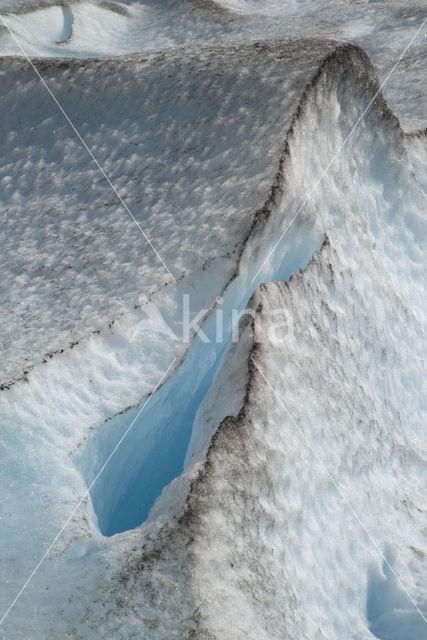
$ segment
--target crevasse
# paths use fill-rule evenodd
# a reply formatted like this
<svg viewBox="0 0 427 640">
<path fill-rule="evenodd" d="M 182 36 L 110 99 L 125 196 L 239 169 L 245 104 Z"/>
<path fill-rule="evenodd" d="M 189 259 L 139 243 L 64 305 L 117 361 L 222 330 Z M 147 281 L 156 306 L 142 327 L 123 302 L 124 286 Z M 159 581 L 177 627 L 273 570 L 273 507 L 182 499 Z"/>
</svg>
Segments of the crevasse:
<svg viewBox="0 0 427 640">
<path fill-rule="evenodd" d="M 211 384 L 232 334 L 233 320 L 243 312 L 254 289 L 262 278 L 262 273 L 252 282 L 255 271 L 254 265 L 243 277 L 239 277 L 230 284 L 225 293 L 220 307 L 221 319 L 213 312 L 203 326 L 203 336 L 196 335 L 186 358 L 171 379 L 157 392 L 140 414 L 120 447 L 114 455 L 94 485 L 91 494 L 99 528 L 104 535 L 108 536 L 136 527 L 147 518 L 150 508 L 165 486 L 183 471 L 188 446 L 197 411 Z M 123 433 L 141 409 L 141 406 L 116 417 L 98 429 L 90 441 L 80 462 L 87 484 L 91 483 L 103 461 L 108 458 Z M 272 279 L 288 280 L 291 275 L 305 266 L 322 242 L 322 236 L 306 227 L 299 225 L 288 235 L 292 248 L 272 275 Z M 221 341 L 217 341 L 217 328 L 221 323 L 222 329 Z M 93 467 L 93 460 L 99 461 L 98 466 Z"/>
</svg>

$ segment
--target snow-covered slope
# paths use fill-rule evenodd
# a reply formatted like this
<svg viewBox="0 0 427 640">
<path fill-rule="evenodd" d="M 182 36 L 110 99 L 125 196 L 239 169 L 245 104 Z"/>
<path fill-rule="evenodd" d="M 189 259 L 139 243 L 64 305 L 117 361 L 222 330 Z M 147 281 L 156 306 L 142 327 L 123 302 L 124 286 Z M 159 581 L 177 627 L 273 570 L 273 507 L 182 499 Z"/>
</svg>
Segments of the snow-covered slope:
<svg viewBox="0 0 427 640">
<path fill-rule="evenodd" d="M 0 97 L 2 137 L 0 178 L 2 186 L 1 232 L 1 326 L 12 328 L 3 337 L 0 383 L 7 384 L 34 365 L 101 329 L 125 313 L 132 315 L 142 296 L 168 308 L 181 298 L 172 286 L 174 276 L 191 295 L 194 311 L 210 306 L 234 272 L 239 252 L 258 208 L 264 204 L 277 169 L 285 135 L 303 90 L 325 58 L 336 49 L 337 43 L 326 41 L 271 41 L 263 43 L 199 48 L 99 61 L 51 60 L 38 63 L 38 68 L 119 193 L 170 270 L 169 274 L 31 68 L 22 60 L 0 60 L 3 90 Z M 128 322 L 131 327 L 141 318 L 140 312 Z M 135 365 L 143 353 L 134 354 Z"/>
<path fill-rule="evenodd" d="M 63 2 L 32 0 L 3 0 L 1 14 L 6 24 L 0 24 L 0 53 L 23 55 L 23 51 L 9 34 L 6 25 L 28 55 L 67 57 L 107 56 L 174 47 L 192 43 L 215 43 L 271 37 L 319 37 L 353 41 L 360 45 L 369 55 L 381 80 L 385 80 L 395 63 L 427 17 L 426 6 L 424 0 L 330 0 L 326 1 L 236 0 L 140 0 L 123 3 L 95 0 Z M 423 79 L 423 61 L 427 55 L 426 30 L 420 32 L 405 54 L 404 58 L 387 81 L 384 90 L 387 100 L 406 130 L 416 130 L 427 126 L 425 105 L 427 101 L 426 85 Z"/>
<path fill-rule="evenodd" d="M 156 320 L 139 333 L 139 312 L 125 314 L 119 323 L 43 364 L 35 363 L 43 341 L 22 340 L 36 365 L 25 381 L 2 391 L 2 436 L 8 463 L 1 467 L 4 511 L 0 522 L 3 566 L 2 609 L 6 611 L 36 563 L 73 510 L 109 452 L 136 416 L 134 427 L 93 490 L 93 504 L 86 498 L 3 623 L 3 633 L 12 638 L 198 638 L 425 639 L 425 486 L 426 470 L 425 393 L 422 386 L 425 323 L 423 262 L 425 227 L 421 152 L 408 141 L 380 94 L 314 192 L 313 188 L 379 87 L 366 55 L 354 46 L 314 41 L 277 41 L 156 54 L 150 61 L 143 58 L 96 62 L 39 63 L 55 90 L 74 112 L 84 135 L 102 151 L 102 136 L 94 136 L 90 81 L 98 84 L 100 123 L 107 119 L 116 135 L 103 156 L 120 187 L 121 161 L 129 173 L 128 204 L 141 202 L 139 163 L 128 167 L 119 145 L 126 128 L 142 141 L 150 183 L 158 173 L 158 192 L 149 192 L 144 227 L 160 250 L 159 238 L 166 242 L 172 272 L 184 276 L 174 290 L 169 283 L 158 311 L 172 324 L 171 335 L 155 335 Z M 126 268 L 151 276 L 157 289 L 164 283 L 162 269 L 145 244 L 139 253 L 123 213 L 110 202 L 103 219 L 83 209 L 78 215 L 84 238 L 108 253 L 115 274 L 105 266 L 106 291 L 115 293 L 109 303 L 130 307 Z M 228 346 L 194 340 L 186 359 L 150 401 L 104 422 L 113 413 L 140 401 L 172 361 L 169 345 L 180 359 L 185 348 L 177 339 L 180 295 L 191 291 L 194 305 L 221 306 L 226 337 L 231 338 L 231 309 L 242 310 L 256 288 L 250 306 L 256 313 L 242 321 L 241 340 Z M 89 326 L 107 320 L 96 280 L 84 261 L 84 239 L 74 261 L 95 289 L 79 303 L 78 275 L 70 278 L 52 264 L 65 289 L 76 286 L 70 311 L 71 323 L 87 314 Z M 94 177 L 81 156 L 63 153 L 81 164 L 66 193 L 74 217 L 68 220 L 65 205 L 56 221 L 69 221 L 60 231 L 78 244 L 79 234 L 68 236 L 78 209 L 72 186 L 89 191 Z M 20 61 L 5 61 L 4 78 L 12 85 L 19 71 L 24 96 L 33 96 L 36 114 L 38 85 Z M 7 108 L 10 120 L 25 130 L 25 155 L 44 147 L 43 120 L 34 131 L 28 130 L 23 112 Z M 145 472 L 168 468 L 168 448 L 184 471 L 164 489 L 145 522 L 132 530 L 172 476 Z M 36 229 L 49 222 L 48 216 L 26 231 L 29 244 L 53 251 L 53 241 L 37 236 Z M 107 80 L 109 68 L 120 73 L 134 90 L 129 97 Z M 151 80 L 139 122 L 130 118 L 147 76 Z M 45 183 L 39 192 L 45 208 L 56 192 Z M 145 504 L 138 521 L 130 524 L 138 498 Z M 61 139 L 70 154 L 78 153 L 63 129 Z M 211 338 L 215 333 L 213 313 L 203 327 Z M 48 300 L 39 293 L 32 299 L 48 311 Z M 63 126 L 53 110 L 47 127 Z M 305 202 L 284 240 L 276 242 Z M 96 202 L 108 204 L 99 181 Z M 48 276 L 38 280 L 28 280 L 47 290 Z M 199 138 L 213 129 L 211 147 Z M 159 91 L 148 71 L 154 61 Z M 227 261 L 202 261 L 229 253 Z M 184 238 L 191 246 L 177 250 Z"/>
<path fill-rule="evenodd" d="M 415 387 L 422 378 L 421 362 L 413 364 L 411 335 L 418 335 L 421 328 L 398 298 L 406 298 L 401 279 L 395 296 L 391 295 L 390 280 L 380 259 L 360 237 L 359 255 L 372 276 L 369 280 L 357 259 L 353 264 L 329 242 L 304 273 L 292 278 L 287 286 L 279 282 L 261 287 L 251 304 L 257 309 L 251 349 L 243 368 L 250 371 L 246 401 L 237 419 L 224 419 L 212 442 L 204 466 L 193 483 L 185 516 L 173 536 L 179 550 L 185 549 L 192 576 L 191 594 L 198 604 L 195 625 L 201 637 L 224 638 L 232 628 L 232 638 L 371 638 L 420 640 L 426 637 L 425 622 L 414 604 L 427 616 L 425 511 L 425 484 L 426 466 L 425 449 L 415 444 L 425 426 L 425 407 L 413 406 L 413 397 L 420 397 L 422 389 Z M 231 395 L 229 379 L 219 377 L 221 398 Z M 270 343 L 280 319 L 282 338 L 280 346 Z M 381 318 L 393 316 L 396 321 L 387 328 Z M 190 541 L 187 548 L 179 540 L 186 535 Z M 165 542 L 163 552 L 166 564 L 169 545 Z M 411 394 L 405 385 L 411 380 Z"/>
</svg>

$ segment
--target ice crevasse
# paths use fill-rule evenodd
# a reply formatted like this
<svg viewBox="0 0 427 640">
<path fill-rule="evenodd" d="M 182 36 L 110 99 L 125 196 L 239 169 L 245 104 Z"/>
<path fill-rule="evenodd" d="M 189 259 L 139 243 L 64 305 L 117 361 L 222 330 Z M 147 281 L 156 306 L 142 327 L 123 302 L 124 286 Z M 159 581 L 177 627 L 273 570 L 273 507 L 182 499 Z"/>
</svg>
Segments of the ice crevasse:
<svg viewBox="0 0 427 640">
<path fill-rule="evenodd" d="M 207 334 L 213 330 L 215 298 L 220 294 L 229 334 L 231 307 L 254 310 L 241 318 L 241 339 L 222 348 L 194 339 L 189 352 L 138 418 L 134 428 L 84 503 L 3 626 L 9 637 L 102 637 L 271 639 L 276 638 L 426 639 L 427 589 L 425 392 L 422 377 L 425 319 L 423 256 L 425 196 L 420 185 L 425 167 L 422 154 L 423 134 L 410 141 L 380 94 L 314 192 L 312 188 L 379 87 L 367 56 L 355 46 L 334 43 L 310 72 L 277 151 L 275 170 L 261 206 L 253 212 L 231 269 L 220 274 L 201 301 L 209 300 L 213 311 L 204 324 Z M 17 531 L 14 554 L 2 547 L 8 579 L 1 604 L 7 608 L 32 560 L 25 525 L 31 504 L 32 536 L 41 548 L 69 513 L 137 408 L 97 422 L 83 392 L 85 359 L 96 342 L 105 381 L 114 374 L 114 354 L 124 359 L 130 328 L 125 329 L 78 344 L 76 353 L 58 355 L 70 370 L 62 375 L 54 361 L 34 366 L 28 378 L 3 391 L 5 447 L 10 463 L 1 471 L 6 479 L 7 531 Z M 178 461 L 171 478 L 159 474 L 152 489 L 154 468 L 166 468 L 167 454 Z M 147 353 L 146 366 L 160 371 L 169 353 Z M 170 298 L 189 288 L 198 292 L 197 269 L 189 286 L 184 278 Z M 49 397 L 64 397 L 62 417 L 55 416 Z M 113 527 L 121 533 L 106 537 L 98 530 L 103 519 Z M 150 492 L 150 498 L 134 523 L 127 519 Z M 310 197 L 281 242 L 276 243 L 310 193 Z M 108 385 L 98 382 L 101 401 L 107 403 Z M 28 462 L 33 451 L 43 451 L 43 461 Z M 171 301 L 159 309 L 166 314 L 177 310 Z M 10 507 L 21 496 L 22 509 Z M 73 420 L 81 423 L 77 438 Z M 16 480 L 16 464 L 23 474 Z"/>
</svg>

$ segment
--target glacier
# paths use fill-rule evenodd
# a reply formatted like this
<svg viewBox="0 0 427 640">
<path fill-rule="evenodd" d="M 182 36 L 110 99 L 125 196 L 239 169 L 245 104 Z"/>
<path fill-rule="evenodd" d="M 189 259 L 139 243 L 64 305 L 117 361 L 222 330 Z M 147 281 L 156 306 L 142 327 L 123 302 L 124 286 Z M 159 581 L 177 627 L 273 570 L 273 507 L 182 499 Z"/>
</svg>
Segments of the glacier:
<svg viewBox="0 0 427 640">
<path fill-rule="evenodd" d="M 6 638 L 127 638 L 340 639 L 422 640 L 427 637 L 426 531 L 425 254 L 426 121 L 421 77 L 423 42 L 405 63 L 407 93 L 396 90 L 405 73 L 380 89 L 391 51 L 373 37 L 388 22 L 394 47 L 414 31 L 423 5 L 375 2 L 332 16 L 344 3 L 228 2 L 100 3 L 8 3 L 6 20 L 84 139 L 168 266 L 166 272 L 8 34 L 1 35 L 2 209 L 1 401 L 2 467 L 0 631 Z M 182 341 L 183 301 L 189 301 L 192 319 L 200 312 L 203 333 Z M 126 437 L 103 470 L 102 466 L 125 432 Z M 231 339 L 237 316 L 240 340 Z M 102 24 L 102 37 L 94 33 L 93 24 Z"/>
</svg>

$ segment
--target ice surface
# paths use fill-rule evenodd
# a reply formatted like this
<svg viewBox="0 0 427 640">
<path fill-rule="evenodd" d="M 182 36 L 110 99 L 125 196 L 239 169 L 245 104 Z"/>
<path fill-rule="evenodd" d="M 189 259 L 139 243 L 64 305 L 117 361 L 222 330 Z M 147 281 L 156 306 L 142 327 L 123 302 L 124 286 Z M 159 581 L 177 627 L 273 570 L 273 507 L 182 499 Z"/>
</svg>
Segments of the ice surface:
<svg viewBox="0 0 427 640">
<path fill-rule="evenodd" d="M 337 46 L 329 41 L 273 41 L 261 47 L 246 44 L 180 51 L 104 61 L 43 61 L 38 67 L 108 175 L 177 280 L 184 279 L 186 289 L 194 294 L 195 280 L 212 281 L 212 287 L 200 286 L 199 308 L 209 306 L 233 274 L 241 245 L 257 208 L 263 205 L 277 168 L 285 134 L 302 91 L 324 58 Z M 160 291 L 159 299 L 167 298 L 173 281 L 121 204 L 26 61 L 1 61 L 3 90 L 0 100 L 1 121 L 5 136 L 1 151 L 2 218 L 1 295 L 0 326 L 12 326 L 12 333 L 3 335 L 0 381 L 5 384 L 49 356 L 102 329 L 125 313 L 133 312 L 141 293 L 148 298 Z"/>
<path fill-rule="evenodd" d="M 237 279 L 227 289 L 220 305 L 221 321 L 221 342 L 217 341 L 217 310 L 203 326 L 203 334 L 195 336 L 191 349 L 177 372 L 156 394 L 152 402 L 138 415 L 134 427 L 121 448 L 120 455 L 115 455 L 97 482 L 92 492 L 92 502 L 97 515 L 97 523 L 103 535 L 111 535 L 137 526 L 147 518 L 150 509 L 164 487 L 183 470 L 185 462 L 202 448 L 209 433 L 200 439 L 195 432 L 196 444 L 192 441 L 189 449 L 189 440 L 198 409 L 211 386 L 226 346 L 232 338 L 233 312 L 238 316 L 244 311 L 253 288 L 252 277 L 251 273 Z M 139 412 L 139 408 L 114 417 L 108 424 L 97 429 L 90 441 L 78 466 L 81 470 L 89 487 L 129 423 Z M 301 225 L 297 225 L 287 240 L 289 250 L 285 252 L 283 262 L 278 265 L 273 277 L 288 279 L 292 273 L 305 266 L 322 241 L 322 235 L 307 229 L 305 236 Z M 218 424 L 217 409 L 214 414 Z"/>
<path fill-rule="evenodd" d="M 419 182 L 424 191 L 427 192 L 427 182 L 426 178 L 427 174 L 427 130 L 420 131 L 406 137 L 406 141 L 408 152 L 414 171 Z"/>
<path fill-rule="evenodd" d="M 216 435 L 208 456 L 209 464 L 190 500 L 190 532 L 198 531 L 187 558 L 199 569 L 194 587 L 202 613 L 200 627 L 221 638 L 233 623 L 235 638 L 371 638 L 371 631 L 379 638 L 412 638 L 425 637 L 425 624 L 413 603 L 426 613 L 425 558 L 425 458 L 422 447 L 414 446 L 413 433 L 421 434 L 425 424 L 425 406 L 413 408 L 401 379 L 411 377 L 413 393 L 421 380 L 414 371 L 423 364 L 405 360 L 405 336 L 421 331 L 391 294 L 390 279 L 377 252 L 369 261 L 370 279 L 359 265 L 371 251 L 368 238 L 360 238 L 357 260 L 349 262 L 347 252 L 340 261 L 336 235 L 304 273 L 290 280 L 289 285 L 277 284 L 263 286 L 253 302 L 260 311 L 255 321 L 253 358 L 268 379 L 268 384 L 252 365 L 253 387 L 238 420 L 225 421 Z M 267 338 L 274 320 L 271 311 L 280 308 L 288 331 L 282 348 L 272 347 Z M 220 575 L 230 596 L 213 600 L 209 596 Z M 383 323 L 392 308 L 395 321 L 402 312 L 406 322 Z M 405 592 L 381 556 L 385 558 L 409 593 Z M 388 354 L 381 366 L 382 376 L 377 372 L 381 353 Z M 374 303 L 377 311 L 374 317 L 366 312 Z M 389 339 L 397 351 L 389 350 Z"/>
<path fill-rule="evenodd" d="M 424 621 L 406 592 L 402 589 L 395 576 L 393 567 L 394 561 L 393 557 L 386 548 L 382 570 L 372 567 L 368 576 L 368 589 L 367 614 L 372 633 L 380 639 L 399 640 L 403 638 L 412 638 L 416 640 L 422 640 L 426 634 Z M 427 609 L 421 612 L 426 616 Z"/>
<path fill-rule="evenodd" d="M 5 0 L 0 12 L 47 82 L 176 278 L 175 284 L 91 159 L 4 27 L 0 29 L 1 215 L 0 399 L 1 409 L 0 617 L 8 607 L 173 359 L 172 373 L 143 410 L 125 440 L 1 626 L 0 636 L 28 640 L 102 638 L 279 640 L 420 640 L 427 637 L 426 494 L 425 284 L 426 90 L 423 78 L 427 35 L 422 31 L 384 87 L 387 105 L 380 94 L 313 194 L 311 190 L 378 89 L 374 70 L 383 81 L 427 13 L 423 2 L 172 0 L 118 3 Z M 207 310 L 203 329 L 212 342 L 181 342 L 183 294 L 190 294 L 191 315 Z M 251 314 L 243 318 L 239 343 L 230 342 L 232 310 L 243 311 L 249 297 Z M 215 343 L 217 311 L 225 316 L 223 341 Z M 331 39 L 353 39 L 369 54 L 373 68 L 362 51 Z M 284 240 L 276 242 L 305 202 Z"/>
<path fill-rule="evenodd" d="M 27 378 L 2 391 L 3 503 L 0 531 L 2 566 L 1 606 L 5 610 L 84 492 L 96 470 L 175 354 L 180 359 L 185 348 L 178 339 L 181 294 L 191 291 L 194 314 L 203 306 L 212 309 L 219 292 L 226 311 L 233 303 L 240 309 L 256 287 L 251 306 L 257 314 L 239 343 L 230 345 L 220 361 L 221 347 L 194 343 L 186 361 L 152 399 L 151 407 L 100 483 L 81 507 L 5 621 L 1 631 L 10 638 L 208 638 L 264 639 L 285 638 L 370 639 L 400 632 L 418 640 L 424 631 L 416 608 L 426 610 L 425 475 L 426 471 L 425 402 L 422 373 L 425 321 L 423 254 L 425 233 L 422 136 L 406 138 L 380 96 L 260 273 L 253 277 L 377 89 L 374 73 L 361 51 L 329 42 L 275 41 L 271 43 L 195 48 L 117 60 L 38 63 L 64 101 L 120 185 L 121 174 L 132 208 L 144 199 L 144 226 L 159 247 L 167 248 L 172 271 L 183 276 L 177 287 L 165 286 L 161 266 L 133 230 L 111 195 L 85 160 L 53 109 L 46 126 L 40 115 L 30 124 L 23 104 L 31 99 L 36 116 L 49 108 L 40 87 L 22 61 L 4 61 L 3 123 L 11 126 L 6 174 L 13 177 L 6 221 L 9 240 L 3 283 L 16 271 L 17 287 L 31 295 L 26 322 L 32 333 L 17 330 L 17 345 L 34 366 Z M 45 346 L 55 338 L 60 320 L 68 323 L 62 336 L 70 336 L 84 317 L 89 331 L 108 322 L 114 305 L 124 313 L 112 326 L 39 364 Z M 149 274 L 154 292 L 144 311 L 129 310 L 137 296 L 134 280 Z M 54 185 L 46 177 L 33 200 L 31 185 L 42 179 L 35 159 L 46 157 L 58 168 Z M 182 468 L 186 457 L 187 469 L 166 487 L 143 526 L 107 538 L 101 535 L 139 524 L 159 490 Z M 65 250 L 76 245 L 70 276 L 59 267 Z M 152 313 L 152 301 L 171 327 L 167 335 L 158 332 L 159 316 Z M 56 281 L 70 298 L 57 297 L 54 309 L 49 288 Z M 48 129 L 62 128 L 54 153 L 46 138 Z M 284 321 L 280 344 L 271 343 L 273 322 Z M 18 77 L 23 106 L 9 102 Z M 4 371 L 13 373 L 13 351 L 5 349 Z M 314 448 L 314 454 L 282 407 L 277 395 Z M 7 317 L 18 306 L 5 287 Z M 133 131 L 137 158 L 126 162 Z M 73 199 L 73 186 L 96 196 Z M 131 117 L 145 86 L 139 119 Z M 51 260 L 44 271 L 36 249 Z M 68 204 L 58 212 L 57 190 Z M 155 491 L 146 489 L 156 467 Z M 28 258 L 28 280 L 19 261 Z M 342 496 L 362 519 L 362 528 Z M 177 465 L 165 473 L 167 459 Z M 109 251 L 104 265 L 98 257 Z"/>
<path fill-rule="evenodd" d="M 178 47 L 188 43 L 227 42 L 243 39 L 292 36 L 346 39 L 357 43 L 369 54 L 381 80 L 385 80 L 394 64 L 427 15 L 426 6 L 424 0 L 358 0 L 307 0 L 301 1 L 259 0 L 142 0 L 124 3 L 91 1 L 71 2 L 66 7 L 73 17 L 72 36 L 64 43 L 57 33 L 68 29 L 69 19 L 62 15 L 62 7 L 53 1 L 27 0 L 5 0 L 3 14 L 29 55 L 87 57 L 116 55 L 163 48 Z M 416 130 L 427 126 L 426 111 L 427 96 L 423 73 L 423 61 L 427 54 L 425 29 L 409 49 L 384 88 L 388 102 L 406 130 Z M 0 44 L 0 52 L 4 55 L 23 54 L 4 29 Z"/>
</svg>

